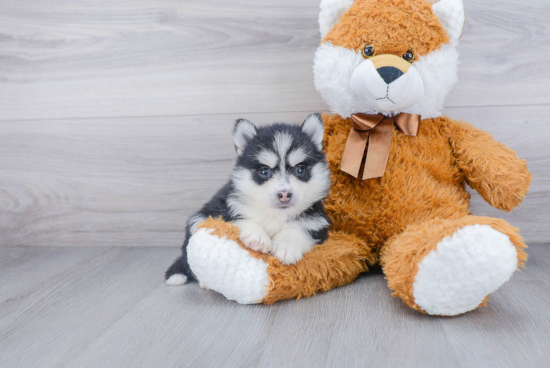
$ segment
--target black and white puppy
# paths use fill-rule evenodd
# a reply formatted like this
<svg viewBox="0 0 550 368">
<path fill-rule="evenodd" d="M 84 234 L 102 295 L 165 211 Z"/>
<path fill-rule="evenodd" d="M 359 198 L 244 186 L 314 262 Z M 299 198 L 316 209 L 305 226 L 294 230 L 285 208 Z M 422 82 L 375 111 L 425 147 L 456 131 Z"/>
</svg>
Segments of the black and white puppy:
<svg viewBox="0 0 550 368">
<path fill-rule="evenodd" d="M 301 126 L 280 123 L 258 128 L 249 121 L 242 119 L 236 121 L 234 132 L 235 147 L 238 155 L 231 179 L 203 208 L 188 220 L 186 232 L 186 238 L 182 248 L 182 255 L 166 272 L 166 282 L 170 285 L 179 285 L 196 278 L 189 267 L 186 250 L 189 239 L 200 223 L 208 217 L 220 217 L 225 221 L 234 221 L 234 225 L 240 229 L 240 239 L 247 248 L 274 255 L 284 264 L 295 264 L 315 245 L 324 242 L 328 237 L 329 220 L 325 213 L 322 201 L 327 196 L 330 185 L 330 174 L 325 156 L 322 150 L 324 126 L 319 114 L 309 115 Z"/>
</svg>

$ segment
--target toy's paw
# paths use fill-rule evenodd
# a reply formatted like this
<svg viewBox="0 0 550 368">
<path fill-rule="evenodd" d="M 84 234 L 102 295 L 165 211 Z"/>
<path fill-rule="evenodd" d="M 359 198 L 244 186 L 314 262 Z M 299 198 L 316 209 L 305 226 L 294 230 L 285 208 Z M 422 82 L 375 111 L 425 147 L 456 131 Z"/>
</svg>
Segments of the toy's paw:
<svg viewBox="0 0 550 368">
<path fill-rule="evenodd" d="M 424 257 L 418 265 L 418 269 L 413 286 L 413 294 L 416 304 L 429 314 L 442 315 L 457 315 L 477 308 L 485 299 L 488 295 L 495 291 L 510 278 L 517 267 L 518 261 L 517 251 L 508 236 L 494 229 L 488 225 L 470 225 L 457 230 L 452 236 L 446 237 L 438 243 L 437 248 Z"/>
<path fill-rule="evenodd" d="M 259 231 L 255 229 L 248 229 L 241 231 L 240 236 L 241 241 L 247 248 L 264 253 L 269 253 L 272 249 L 272 244 L 271 240 L 265 231 Z"/>
<path fill-rule="evenodd" d="M 230 300 L 234 300 L 242 304 L 260 303 L 266 295 L 269 284 L 267 268 L 267 263 L 251 256 L 249 252 L 240 246 L 233 240 L 211 234 L 212 230 L 205 228 L 200 228 L 190 238 L 187 249 L 188 260 L 191 270 L 204 285 L 208 285 L 210 289 L 220 293 Z"/>
</svg>

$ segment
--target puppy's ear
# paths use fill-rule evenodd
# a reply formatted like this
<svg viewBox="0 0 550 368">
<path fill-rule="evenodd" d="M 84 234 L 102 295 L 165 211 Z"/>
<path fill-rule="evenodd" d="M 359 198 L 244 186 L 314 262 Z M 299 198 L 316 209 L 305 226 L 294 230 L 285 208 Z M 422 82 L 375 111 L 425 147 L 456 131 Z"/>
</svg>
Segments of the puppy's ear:
<svg viewBox="0 0 550 368">
<path fill-rule="evenodd" d="M 302 131 L 308 135 L 316 146 L 322 151 L 323 140 L 324 136 L 324 124 L 319 113 L 313 113 L 306 118 L 301 127 Z"/>
<path fill-rule="evenodd" d="M 245 119 L 238 119 L 235 124 L 233 132 L 235 148 L 238 155 L 242 155 L 246 147 L 254 137 L 257 133 L 257 129 L 254 124 L 249 121 Z"/>
</svg>

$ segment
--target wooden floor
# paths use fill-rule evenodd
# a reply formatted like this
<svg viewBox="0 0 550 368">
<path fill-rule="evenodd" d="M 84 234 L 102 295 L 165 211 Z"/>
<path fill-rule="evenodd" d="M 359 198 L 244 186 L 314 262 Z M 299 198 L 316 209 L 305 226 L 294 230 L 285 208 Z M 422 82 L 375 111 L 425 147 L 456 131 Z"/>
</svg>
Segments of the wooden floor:
<svg viewBox="0 0 550 368">
<path fill-rule="evenodd" d="M 548 367 L 550 360 L 550 247 L 546 245 L 531 246 L 529 265 L 492 296 L 488 307 L 457 317 L 447 318 L 425 316 L 407 308 L 398 299 L 392 298 L 381 273 L 365 274 L 350 285 L 305 300 L 280 302 L 273 305 L 241 305 L 227 300 L 215 292 L 201 289 L 195 284 L 169 288 L 163 283 L 162 272 L 179 251 L 175 248 L 129 247 L 0 247 L 0 367 L 172 367 L 176 366 L 274 367 Z"/>
</svg>

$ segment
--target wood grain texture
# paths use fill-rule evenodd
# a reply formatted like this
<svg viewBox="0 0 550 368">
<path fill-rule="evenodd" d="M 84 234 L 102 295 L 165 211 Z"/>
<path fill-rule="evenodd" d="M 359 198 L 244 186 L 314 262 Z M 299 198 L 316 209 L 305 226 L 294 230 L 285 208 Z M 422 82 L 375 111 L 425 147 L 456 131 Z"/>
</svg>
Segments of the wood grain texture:
<svg viewBox="0 0 550 368">
<path fill-rule="evenodd" d="M 194 212 L 228 180 L 235 154 L 231 132 L 237 115 L 205 116 L 80 120 L 56 120 L 4 122 L 0 139 L 0 165 L 2 172 L 0 185 L 0 245 L 127 245 L 181 245 L 185 222 L 188 216 Z M 280 119 L 297 123 L 305 120 L 306 113 L 277 114 Z M 270 123 L 271 114 L 251 114 L 246 116 L 259 123 Z"/>
<path fill-rule="evenodd" d="M 23 1 L 3 1 L 0 5 L 0 120 L 27 119 L 173 115 L 258 112 L 313 111 L 326 109 L 324 103 L 314 89 L 312 77 L 312 57 L 320 39 L 317 22 L 319 0 L 237 1 L 210 0 L 110 1 L 56 1 L 46 6 L 38 0 Z M 467 20 L 459 49 L 462 61 L 458 83 L 447 100 L 447 106 L 487 106 L 538 105 L 550 103 L 546 80 L 550 80 L 550 70 L 544 66 L 550 58 L 550 3 L 545 0 L 465 0 Z"/>
<path fill-rule="evenodd" d="M 51 246 L 179 246 L 183 238 L 185 221 L 228 180 L 235 155 L 231 133 L 233 120 L 242 116 L 261 125 L 277 120 L 299 123 L 307 116 L 306 112 L 270 114 L 235 114 L 170 117 L 19 121 L 3 122 L 0 138 L 0 233 L 0 246 L 38 245 Z M 516 107 L 451 108 L 445 112 L 453 118 L 466 120 L 493 133 L 496 139 L 517 150 L 519 156 L 527 160 L 534 177 L 531 192 L 521 207 L 509 213 L 500 212 L 486 204 L 477 193 L 473 193 L 473 213 L 504 218 L 520 228 L 527 241 L 532 243 L 543 242 L 550 238 L 550 230 L 547 225 L 550 214 L 550 157 L 546 146 L 550 135 L 550 127 L 540 116 L 550 116 L 550 107 L 538 106 L 527 109 Z"/>
<path fill-rule="evenodd" d="M 0 338 L 2 349 L 0 366 L 42 366 L 48 360 L 52 366 L 60 366 L 70 360 L 77 352 L 74 342 L 79 341 L 78 345 L 86 346 L 100 335 L 106 328 L 123 315 L 160 283 L 156 266 L 165 263 L 166 258 L 164 253 L 151 248 L 142 250 L 138 248 L 111 248 L 87 258 L 82 261 L 47 279 L 36 278 L 32 288 L 19 290 L 10 300 L 7 310 L 2 308 L 3 314 L 0 320 Z M 19 271 L 33 274 L 33 267 L 28 267 Z M 23 340 L 15 341 L 14 336 L 21 336 Z M 55 266 L 49 263 L 49 268 Z M 26 320 L 30 323 L 21 323 Z M 10 356 L 5 356 L 8 351 Z"/>
<path fill-rule="evenodd" d="M 67 266 L 56 274 L 45 275 L 30 282 L 20 283 L 17 289 L 3 294 L 0 303 L 0 366 L 5 367 L 37 366 L 44 367 L 75 366 L 130 367 L 242 367 L 246 366 L 265 367 L 300 366 L 307 367 L 546 367 L 550 358 L 550 321 L 547 316 L 550 299 L 550 246 L 536 245 L 529 248 L 530 258 L 527 267 L 513 276 L 510 282 L 492 295 L 488 306 L 462 316 L 446 318 L 422 315 L 406 307 L 397 298 L 392 298 L 382 274 L 365 274 L 352 284 L 310 298 L 267 305 L 245 306 L 226 300 L 217 293 L 200 289 L 196 283 L 174 288 L 165 286 L 161 277 L 165 267 L 178 252 L 171 248 L 104 248 L 98 253 L 90 253 L 90 248 L 56 248 L 65 250 L 53 256 L 51 248 L 0 248 L 2 263 L 0 279 L 7 283 L 16 282 L 20 275 L 31 274 L 39 262 L 53 270 L 58 263 L 67 260 Z M 17 274 L 10 273 L 16 267 Z"/>
<path fill-rule="evenodd" d="M 19 304 L 22 299 L 10 299 L 16 294 L 24 290 L 35 293 L 40 289 L 46 289 L 48 285 L 47 281 L 60 274 L 64 274 L 69 269 L 88 260 L 90 258 L 106 252 L 108 248 L 92 247 L 88 247 L 78 250 L 69 248 L 53 247 L 43 247 L 39 250 L 35 248 L 25 247 L 20 247 L 16 248 L 7 248 L 1 252 L 2 256 L 0 259 L 1 280 L 0 285 L 0 302 L 4 302 L 2 309 L 0 309 L 0 322 L 7 313 L 10 305 Z"/>
<path fill-rule="evenodd" d="M 317 25 L 318 0 L 264 2 L 240 0 L 227 3 L 220 0 L 184 1 L 59 1 L 47 6 L 36 0 L 23 2 L 5 1 L 0 4 L 0 165 L 0 246 L 38 245 L 51 246 L 180 246 L 185 220 L 228 179 L 234 156 L 230 132 L 233 119 L 244 117 L 263 124 L 275 121 L 301 122 L 312 111 L 326 111 L 326 106 L 314 89 L 311 70 L 312 57 L 319 40 Z M 550 4 L 544 0 L 489 0 L 481 2 L 466 1 L 467 21 L 460 48 L 462 59 L 459 81 L 447 99 L 447 114 L 454 118 L 468 120 L 518 151 L 519 156 L 527 159 L 534 176 L 533 188 L 523 206 L 506 215 L 486 205 L 477 194 L 473 194 L 473 213 L 505 218 L 520 228 L 528 242 L 546 243 L 550 237 L 550 177 L 548 173 L 550 94 L 545 91 L 550 69 L 542 67 L 550 55 L 550 34 L 546 14 L 550 13 Z"/>
</svg>

